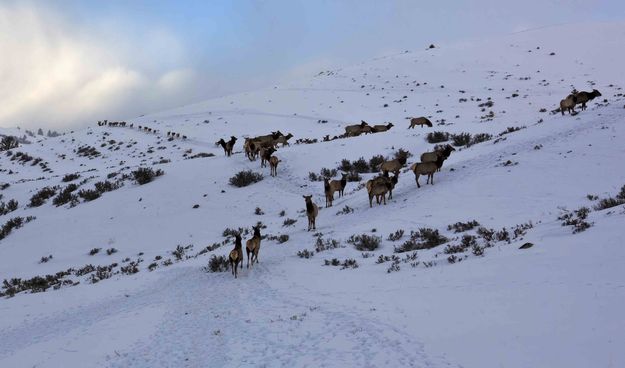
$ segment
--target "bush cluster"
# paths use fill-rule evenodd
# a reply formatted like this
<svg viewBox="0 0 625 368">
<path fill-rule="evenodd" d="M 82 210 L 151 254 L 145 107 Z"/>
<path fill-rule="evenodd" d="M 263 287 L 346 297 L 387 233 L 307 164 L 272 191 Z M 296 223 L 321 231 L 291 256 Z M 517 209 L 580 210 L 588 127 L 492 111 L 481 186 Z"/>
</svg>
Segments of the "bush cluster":
<svg viewBox="0 0 625 368">
<path fill-rule="evenodd" d="M 132 172 L 133 178 L 139 185 L 143 185 L 148 183 L 152 181 L 156 177 L 163 175 L 165 173 L 160 169 L 154 170 L 151 168 L 146 167 L 142 167 Z"/>
<path fill-rule="evenodd" d="M 378 248 L 380 244 L 381 238 L 376 236 L 372 236 L 365 234 L 359 235 L 352 235 L 347 241 L 347 243 L 354 245 L 355 248 L 360 251 L 372 251 Z"/>
<path fill-rule="evenodd" d="M 411 231 L 410 238 L 406 241 L 400 246 L 395 248 L 394 250 L 396 253 L 400 253 L 409 251 L 425 249 L 430 249 L 445 243 L 449 240 L 445 236 L 441 235 L 438 230 L 429 228 L 422 228 L 417 231 Z"/>
<path fill-rule="evenodd" d="M 237 187 L 243 187 L 259 182 L 263 179 L 263 175 L 259 173 L 256 173 L 250 170 L 244 170 L 246 171 L 241 171 L 235 174 L 235 176 L 231 177 L 229 180 L 230 185 Z"/>
</svg>

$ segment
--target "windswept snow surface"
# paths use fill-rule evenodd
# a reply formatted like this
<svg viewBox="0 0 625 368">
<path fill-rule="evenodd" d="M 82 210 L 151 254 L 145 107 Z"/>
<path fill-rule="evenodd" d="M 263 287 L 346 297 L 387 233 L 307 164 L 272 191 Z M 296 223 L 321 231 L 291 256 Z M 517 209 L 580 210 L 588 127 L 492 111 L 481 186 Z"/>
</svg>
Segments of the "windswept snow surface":
<svg viewBox="0 0 625 368">
<path fill-rule="evenodd" d="M 0 182 L 11 184 L 1 192 L 3 201 L 17 199 L 19 209 L 0 217 L 1 226 L 13 217 L 36 217 L 0 240 L 0 279 L 27 278 L 85 266 L 117 263 L 110 278 L 92 284 L 93 272 L 68 278 L 81 284 L 38 293 L 22 292 L 0 301 L 0 367 L 207 367 L 234 366 L 343 367 L 625 367 L 625 336 L 624 205 L 595 211 L 596 200 L 586 196 L 614 197 L 625 183 L 625 114 L 623 53 L 624 23 L 559 26 L 483 40 L 392 55 L 268 89 L 225 97 L 129 120 L 135 127 L 93 127 L 23 145 L 0 157 Z M 424 139 L 431 131 L 489 133 L 493 139 L 454 151 L 430 185 L 417 189 L 412 172 L 402 173 L 387 205 L 369 205 L 365 188 L 352 181 L 331 208 L 324 208 L 323 183 L 309 181 L 309 173 L 339 166 L 342 160 L 393 154 L 399 147 L 411 152 L 410 165 L 435 146 Z M 40 207 L 27 206 L 32 195 L 47 185 L 64 188 L 63 175 L 78 172 L 80 189 L 93 189 L 95 182 L 122 177 L 141 165 L 163 170 L 165 174 L 143 186 L 126 179 L 123 186 L 89 202 L 56 207 L 50 199 Z M 204 268 L 212 255 L 228 255 L 233 242 L 200 254 L 204 247 L 224 241 L 223 229 L 250 228 L 260 220 L 264 224 L 263 235 L 289 235 L 288 242 L 263 239 L 258 264 L 241 270 L 237 280 L 229 272 L 209 273 Z M 242 154 L 243 138 L 277 130 L 294 134 L 290 146 L 278 149 L 278 177 Z M 446 226 L 475 219 L 486 228 L 509 230 L 511 241 L 495 241 L 478 257 L 469 248 L 450 263 L 445 248 L 460 243 L 463 234 L 477 235 L 475 229 L 456 234 Z M 450 242 L 419 252 L 414 260 L 394 251 L 412 232 L 425 227 L 439 230 Z M 588 104 L 588 109 L 574 116 L 550 113 L 571 90 L 600 90 L 602 95 Z M 360 122 L 396 124 L 389 132 L 323 142 L 322 137 L 343 134 L 345 125 Z M 583 206 L 590 208 L 588 230 L 576 234 L 557 217 Z M 306 231 L 303 194 L 312 194 L 320 208 L 316 235 Z M 262 182 L 236 189 L 227 182 L 236 172 L 249 169 L 264 174 Z M 382 237 L 379 249 L 361 252 L 345 241 L 356 233 Z M 324 240 L 336 239 L 341 247 L 317 252 L 309 259 L 297 257 L 298 250 L 314 251 L 319 232 Z M 409 116 L 429 116 L 436 126 L 407 130 Z M 229 159 L 214 142 L 233 135 L 239 138 Z M 344 269 L 323 264 L 330 259 L 355 259 L 360 267 Z M 387 272 L 393 261 L 378 263 L 378 256 L 400 256 L 399 270 Z M 140 259 L 138 274 L 121 274 L 120 268 Z M 97 157 L 81 157 L 77 151 L 87 145 L 101 152 Z M 191 246 L 179 262 L 171 253 L 178 246 Z M 11 160 L 18 150 L 41 162 Z M 514 238 L 513 227 L 530 222 L 534 225 Z M 406 232 L 396 243 L 386 238 L 400 228 Z M 292 144 L 302 138 L 319 139 L 319 144 Z M 168 130 L 189 137 L 167 140 Z M 158 130 L 157 135 L 137 130 L 138 125 Z M 197 153 L 214 153 L 214 157 L 188 159 Z M 525 128 L 499 137 L 509 126 Z M 535 244 L 531 249 L 518 250 L 526 241 Z M 91 248 L 103 248 L 97 255 L 88 255 Z M 288 227 L 286 219 L 298 220 Z M 376 175 L 368 173 L 362 183 Z"/>
</svg>

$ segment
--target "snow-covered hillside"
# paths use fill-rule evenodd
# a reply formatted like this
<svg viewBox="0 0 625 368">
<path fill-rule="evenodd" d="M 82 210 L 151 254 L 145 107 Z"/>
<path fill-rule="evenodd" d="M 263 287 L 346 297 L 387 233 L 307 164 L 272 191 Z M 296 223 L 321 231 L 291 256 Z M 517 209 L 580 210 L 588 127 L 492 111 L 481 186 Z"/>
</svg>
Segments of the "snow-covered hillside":
<svg viewBox="0 0 625 368">
<path fill-rule="evenodd" d="M 0 155 L 1 202 L 18 201 L 16 209 L 0 216 L 0 279 L 5 281 L 0 307 L 0 367 L 102 366 L 121 367 L 307 366 L 524 367 L 617 367 L 625 365 L 625 323 L 620 315 L 625 303 L 625 251 L 622 246 L 625 211 L 623 158 L 625 154 L 623 42 L 625 23 L 558 26 L 466 43 L 408 51 L 266 89 L 234 95 L 128 120 L 126 127 L 92 127 L 22 145 Z M 364 183 L 378 174 L 361 172 L 362 181 L 348 183 L 343 197 L 335 196 L 333 207 L 324 208 L 323 182 L 310 180 L 310 173 L 379 155 L 391 158 L 399 148 L 411 152 L 407 167 L 435 147 L 426 137 L 436 131 L 460 137 L 465 132 L 477 139 L 470 146 L 458 145 L 431 184 L 416 188 L 413 172 L 402 172 L 388 204 L 370 206 Z M 227 256 L 234 244 L 226 229 L 249 229 L 260 221 L 264 225 L 258 265 L 241 270 L 237 280 L 229 272 L 206 272 L 212 256 Z M 290 144 L 275 153 L 281 160 L 276 178 L 242 153 L 243 139 L 276 131 L 294 134 Z M 573 88 L 602 93 L 574 117 L 554 111 Z M 361 122 L 395 125 L 387 132 L 323 141 L 344 133 L 344 126 Z M 311 194 L 320 208 L 316 231 L 308 233 L 303 195 Z M 229 179 L 244 169 L 264 174 L 263 181 L 241 188 L 229 185 Z M 131 174 L 141 166 L 165 172 L 145 185 L 138 185 Z M 216 140 L 238 137 L 233 157 L 225 157 Z M 408 129 L 409 117 L 428 116 L 435 127 Z M 379 237 L 379 245 L 367 251 L 351 236 Z M 46 187 L 52 188 L 50 198 L 31 206 L 31 198 Z M 21 222 L 8 232 L 5 224 L 16 218 Z M 12 296 L 11 285 L 30 288 Z M 56 199 L 73 182 L 77 188 Z M 311 144 L 294 144 L 305 139 L 318 141 Z M 449 227 L 461 221 L 465 228 Z"/>
</svg>

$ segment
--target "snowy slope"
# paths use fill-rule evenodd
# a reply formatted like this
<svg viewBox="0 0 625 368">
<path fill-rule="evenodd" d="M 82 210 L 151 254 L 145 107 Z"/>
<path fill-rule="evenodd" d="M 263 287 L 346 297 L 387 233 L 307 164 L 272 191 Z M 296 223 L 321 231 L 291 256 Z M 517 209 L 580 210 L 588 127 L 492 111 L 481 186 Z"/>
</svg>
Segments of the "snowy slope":
<svg viewBox="0 0 625 368">
<path fill-rule="evenodd" d="M 625 303 L 622 241 L 623 205 L 589 212 L 590 228 L 576 235 L 557 218 L 565 211 L 598 204 L 586 196 L 613 197 L 625 183 L 622 159 L 625 153 L 623 115 L 625 74 L 619 49 L 625 32 L 625 23 L 557 26 L 484 40 L 401 53 L 262 90 L 225 97 L 129 120 L 135 127 L 93 127 L 14 148 L 42 161 L 44 167 L 0 154 L 0 182 L 9 183 L 1 200 L 17 199 L 19 209 L 0 217 L 2 224 L 16 216 L 37 217 L 0 240 L 0 279 L 29 278 L 84 266 L 118 264 L 113 271 L 141 258 L 138 274 L 117 274 L 92 285 L 90 274 L 68 277 L 79 284 L 41 293 L 22 293 L 0 300 L 0 366 L 279 366 L 554 367 L 623 366 L 625 357 L 619 343 L 625 340 L 625 324 L 619 314 Z M 309 173 L 339 166 L 341 160 L 392 154 L 400 147 L 412 153 L 409 164 L 434 146 L 424 139 L 431 131 L 489 133 L 493 139 L 454 151 L 433 184 L 416 188 L 413 173 L 403 173 L 387 205 L 369 207 L 366 190 L 349 182 L 344 197 L 335 199 L 333 208 L 320 208 L 317 229 L 323 239 L 336 239 L 342 247 L 319 252 L 309 259 L 297 257 L 298 251 L 314 249 L 318 237 L 307 231 L 302 194 L 312 194 L 317 205 L 324 207 L 323 183 L 309 181 Z M 275 178 L 257 161 L 247 161 L 242 152 L 243 137 L 265 134 L 278 129 L 299 139 L 343 134 L 343 126 L 360 122 L 396 124 L 389 132 L 280 148 L 276 154 L 282 160 Z M 212 255 L 227 255 L 232 243 L 201 254 L 204 247 L 224 241 L 224 228 L 249 228 L 259 220 L 266 226 L 262 234 L 290 236 L 286 243 L 263 239 L 258 266 L 243 270 L 236 281 L 229 273 L 208 273 L 203 269 Z M 56 207 L 50 199 L 40 207 L 27 207 L 31 196 L 45 186 L 65 186 L 63 175 L 79 172 L 80 189 L 92 188 L 97 181 L 120 178 L 143 165 L 166 172 L 145 186 L 124 179 L 123 186 L 92 201 Z M 510 241 L 493 241 L 480 257 L 467 250 L 450 263 L 444 248 L 461 243 L 462 234 L 447 229 L 448 224 L 476 219 L 485 228 L 510 230 Z M 390 257 L 414 229 L 436 228 L 450 241 L 406 259 L 412 252 L 397 254 L 399 270 L 387 272 L 393 261 L 378 263 L 379 255 Z M 573 116 L 550 113 L 572 89 L 602 91 L 587 110 Z M 382 237 L 381 246 L 365 256 L 345 240 L 360 233 Z M 263 173 L 265 180 L 242 189 L 228 185 L 228 178 L 245 169 Z M 409 116 L 429 116 L 436 126 L 407 131 Z M 214 142 L 232 135 L 240 138 L 230 159 Z M 355 259 L 360 267 L 351 269 L 323 265 L 331 259 Z M 188 246 L 187 259 L 177 262 L 171 253 L 177 245 Z M 77 150 L 89 146 L 101 152 L 97 157 L 79 156 Z M 401 228 L 406 234 L 396 243 L 386 237 Z M 514 237 L 513 227 L 530 222 L 533 226 Z M 189 137 L 168 140 L 168 130 Z M 197 153 L 213 153 L 214 157 L 187 159 Z M 160 131 L 155 134 L 137 130 L 139 125 Z M 536 245 L 528 250 L 517 249 L 527 241 Z M 500 136 L 510 126 L 524 129 Z M 283 224 L 286 218 L 298 220 L 291 227 Z M 91 248 L 103 248 L 97 255 L 88 255 Z M 362 174 L 363 183 L 376 174 Z M 490 99 L 493 107 L 479 107 Z M 347 206 L 354 211 L 336 214 Z M 265 214 L 253 214 L 258 206 Z"/>
</svg>

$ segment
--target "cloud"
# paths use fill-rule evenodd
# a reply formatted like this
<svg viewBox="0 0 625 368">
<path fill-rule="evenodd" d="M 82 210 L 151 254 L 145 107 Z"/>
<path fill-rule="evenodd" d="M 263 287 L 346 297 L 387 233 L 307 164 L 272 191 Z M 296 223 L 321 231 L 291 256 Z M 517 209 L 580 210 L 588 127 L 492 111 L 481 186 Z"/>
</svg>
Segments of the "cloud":
<svg viewBox="0 0 625 368">
<path fill-rule="evenodd" d="M 0 5 L 0 99 L 3 103 L 0 113 L 0 126 L 9 127 L 18 125 L 29 127 L 60 128 L 81 124 L 87 124 L 99 119 L 123 119 L 143 113 L 175 106 L 192 98 L 198 89 L 194 71 L 184 65 L 184 48 L 172 33 L 162 28 L 155 27 L 142 33 L 115 22 L 113 26 L 107 28 L 105 23 L 92 27 L 78 26 L 49 9 L 16 3 L 16 5 Z"/>
</svg>

